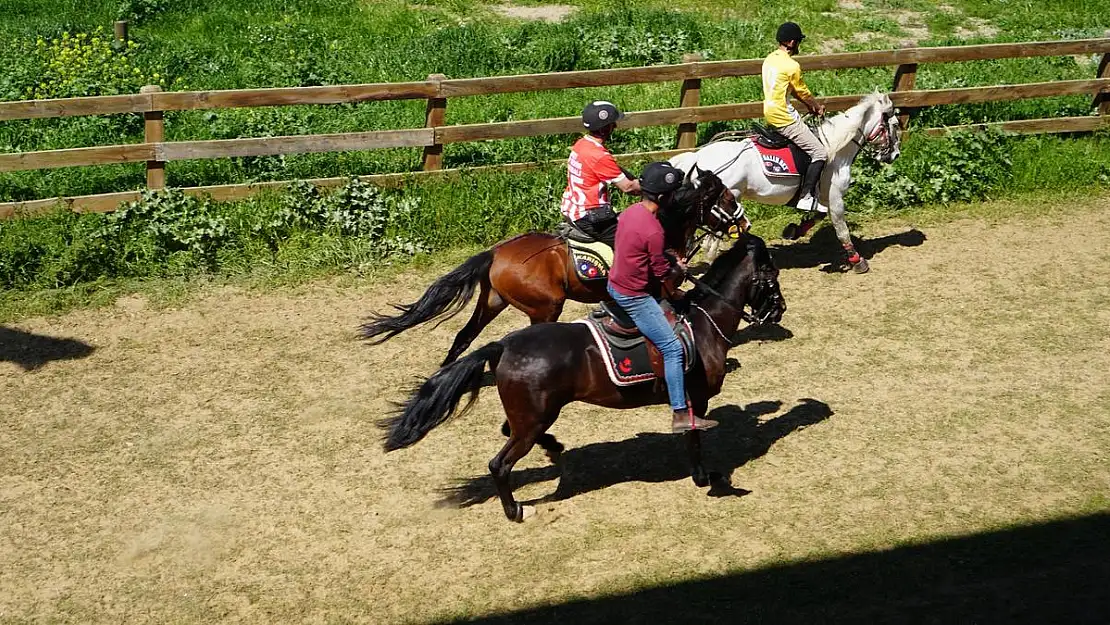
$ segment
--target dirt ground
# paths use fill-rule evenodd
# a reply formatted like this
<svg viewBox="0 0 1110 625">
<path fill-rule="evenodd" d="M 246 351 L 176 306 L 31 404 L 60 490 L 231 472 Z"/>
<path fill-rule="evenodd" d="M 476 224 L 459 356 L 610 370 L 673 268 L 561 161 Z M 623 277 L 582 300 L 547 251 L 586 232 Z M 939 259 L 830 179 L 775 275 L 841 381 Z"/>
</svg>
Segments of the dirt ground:
<svg viewBox="0 0 1110 625">
<path fill-rule="evenodd" d="M 438 506 L 446 489 L 482 475 L 501 442 L 498 396 L 489 388 L 469 416 L 444 425 L 415 447 L 385 456 L 374 424 L 417 376 L 432 372 L 464 317 L 372 347 L 357 343 L 354 330 L 369 312 L 417 296 L 435 275 L 411 273 L 388 285 L 347 287 L 324 283 L 287 292 L 261 293 L 220 288 L 173 309 L 155 309 L 136 296 L 113 307 L 12 324 L 0 333 L 0 622 L 423 622 L 474 617 L 718 576 L 1110 511 L 1110 337 L 1110 197 L 1102 195 L 1062 216 L 1049 207 L 1036 219 L 991 217 L 924 225 L 887 221 L 862 230 L 873 272 L 863 276 L 822 271 L 837 249 L 828 229 L 794 245 L 774 241 L 788 307 L 783 332 L 745 335 L 731 354 L 741 363 L 712 404 L 723 425 L 705 436 L 706 463 L 729 478 L 734 489 L 712 498 L 686 478 L 681 443 L 665 432 L 669 418 L 663 408 L 616 412 L 585 405 L 570 405 L 552 431 L 569 449 L 558 471 L 536 451 L 518 465 L 521 500 L 559 493 L 526 525 L 508 524 L 495 499 L 464 508 Z M 523 324 L 523 316 L 505 313 L 482 337 L 489 341 Z M 472 482 L 482 500 L 485 481 Z"/>
</svg>

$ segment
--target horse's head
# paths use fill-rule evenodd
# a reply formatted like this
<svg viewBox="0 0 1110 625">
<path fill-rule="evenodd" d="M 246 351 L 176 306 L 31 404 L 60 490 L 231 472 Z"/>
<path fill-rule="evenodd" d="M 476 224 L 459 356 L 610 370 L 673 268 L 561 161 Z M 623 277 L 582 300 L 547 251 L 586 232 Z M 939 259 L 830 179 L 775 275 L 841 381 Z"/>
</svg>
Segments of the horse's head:
<svg viewBox="0 0 1110 625">
<path fill-rule="evenodd" d="M 745 244 L 754 266 L 754 273 L 748 288 L 747 303 L 751 309 L 754 322 L 760 324 L 780 322 L 786 310 L 786 304 L 780 288 L 778 271 L 763 239 L 749 233 L 745 238 Z"/>
<path fill-rule="evenodd" d="M 689 175 L 697 191 L 694 207 L 697 212 L 695 216 L 697 224 L 706 230 L 719 236 L 724 236 L 735 233 L 745 233 L 751 228 L 751 223 L 746 217 L 743 208 L 733 193 L 714 172 L 701 169 L 695 164 Z"/>
<path fill-rule="evenodd" d="M 726 307 L 740 313 L 742 319 L 758 324 L 779 323 L 787 309 L 779 284 L 779 272 L 763 240 L 748 232 L 732 248 L 716 259 L 698 285 L 701 292 L 694 295 L 712 295 L 724 300 Z"/>
<path fill-rule="evenodd" d="M 863 129 L 867 147 L 872 151 L 876 159 L 883 163 L 892 163 L 900 154 L 900 124 L 897 111 L 887 94 L 875 94 L 872 98 L 872 104 L 865 118 Z"/>
</svg>

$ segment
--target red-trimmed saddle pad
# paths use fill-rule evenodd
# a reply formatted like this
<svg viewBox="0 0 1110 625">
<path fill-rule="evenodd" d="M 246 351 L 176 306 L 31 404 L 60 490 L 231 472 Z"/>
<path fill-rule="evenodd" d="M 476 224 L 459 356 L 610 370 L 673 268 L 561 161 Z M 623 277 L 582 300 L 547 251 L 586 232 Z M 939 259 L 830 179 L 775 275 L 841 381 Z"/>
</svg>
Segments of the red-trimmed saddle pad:
<svg viewBox="0 0 1110 625">
<path fill-rule="evenodd" d="M 629 386 L 655 380 L 662 375 L 662 370 L 659 366 L 659 377 L 652 365 L 653 359 L 658 367 L 662 362 L 662 358 L 655 346 L 640 335 L 632 337 L 618 336 L 608 333 L 604 327 L 605 316 L 595 312 L 588 318 L 574 321 L 588 327 L 603 356 L 607 372 L 612 382 L 618 386 Z M 684 371 L 688 373 L 697 357 L 692 328 L 687 319 L 683 318 L 673 327 L 684 349 Z"/>
</svg>

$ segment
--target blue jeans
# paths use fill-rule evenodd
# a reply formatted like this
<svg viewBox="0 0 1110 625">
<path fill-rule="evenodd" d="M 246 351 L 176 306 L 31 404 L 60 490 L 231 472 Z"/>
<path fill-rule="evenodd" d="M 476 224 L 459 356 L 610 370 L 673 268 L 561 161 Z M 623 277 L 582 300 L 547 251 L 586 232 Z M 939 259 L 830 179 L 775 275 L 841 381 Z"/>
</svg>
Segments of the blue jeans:
<svg viewBox="0 0 1110 625">
<path fill-rule="evenodd" d="M 683 347 L 668 322 L 659 303 L 651 295 L 634 296 L 630 297 L 619 293 L 610 286 L 606 289 L 613 298 L 630 316 L 643 335 L 655 345 L 663 355 L 665 376 L 671 406 L 673 410 L 687 410 L 687 405 L 685 394 L 683 364 Z"/>
</svg>

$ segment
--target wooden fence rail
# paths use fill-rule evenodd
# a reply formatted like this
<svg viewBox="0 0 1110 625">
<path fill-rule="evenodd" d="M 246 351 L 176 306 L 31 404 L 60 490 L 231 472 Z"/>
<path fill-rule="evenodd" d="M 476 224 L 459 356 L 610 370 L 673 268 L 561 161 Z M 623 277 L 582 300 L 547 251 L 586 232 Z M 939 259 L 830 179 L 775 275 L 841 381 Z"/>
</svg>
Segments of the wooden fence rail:
<svg viewBox="0 0 1110 625">
<path fill-rule="evenodd" d="M 424 171 L 440 170 L 444 144 L 580 132 L 579 117 L 572 117 L 464 125 L 445 125 L 448 98 L 509 93 L 675 81 L 682 82 L 677 108 L 628 113 L 623 127 L 678 126 L 677 147 L 693 148 L 699 123 L 757 118 L 762 115 L 762 103 L 753 102 L 700 106 L 701 80 L 759 75 L 762 61 L 757 59 L 706 62 L 687 54 L 682 64 L 672 65 L 451 80 L 437 73 L 420 82 L 191 92 L 163 92 L 156 87 L 144 88 L 140 94 L 0 103 L 0 121 L 105 114 L 141 113 L 145 120 L 145 143 L 6 154 L 0 154 L 0 172 L 122 163 L 147 162 L 147 187 L 158 188 L 165 186 L 165 163 L 178 160 L 421 147 Z M 902 109 L 903 118 L 922 107 L 1084 94 L 1094 96 L 1098 117 L 1016 121 L 994 124 L 1012 132 L 1077 132 L 1106 127 L 1110 112 L 1110 31 L 1106 38 L 1071 41 L 1011 43 L 937 48 L 911 48 L 797 57 L 807 71 L 896 66 L 891 100 Z M 163 111 L 294 105 L 352 103 L 402 99 L 426 99 L 427 111 L 424 128 L 349 133 L 201 141 L 164 141 Z M 919 64 L 1029 57 L 1102 54 L 1096 79 L 934 90 L 914 90 Z M 75 210 L 104 210 L 108 199 L 131 193 L 70 198 L 65 202 Z M 0 203 L 0 216 L 38 212 L 53 200 Z M 831 111 L 849 109 L 862 95 L 846 95 L 821 98 Z M 260 185 L 235 185 L 252 194 Z"/>
</svg>

